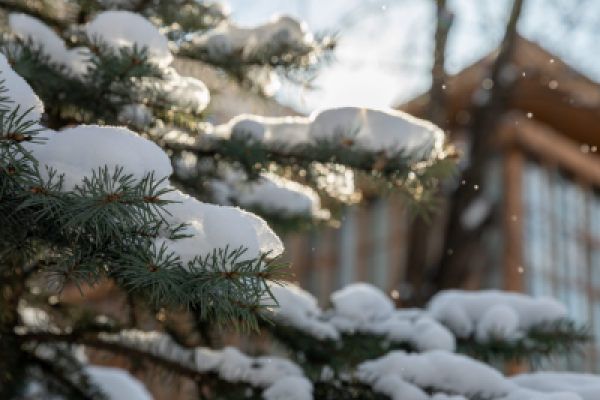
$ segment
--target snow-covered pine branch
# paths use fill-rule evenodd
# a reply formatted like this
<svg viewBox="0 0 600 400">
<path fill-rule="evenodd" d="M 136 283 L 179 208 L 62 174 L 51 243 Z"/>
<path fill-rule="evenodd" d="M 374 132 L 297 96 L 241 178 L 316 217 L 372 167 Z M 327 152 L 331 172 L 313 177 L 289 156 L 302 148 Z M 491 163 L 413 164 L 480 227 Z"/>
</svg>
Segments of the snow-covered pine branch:
<svg viewBox="0 0 600 400">
<path fill-rule="evenodd" d="M 129 354 L 210 387 L 213 394 L 227 398 L 245 397 L 271 399 L 329 399 L 333 395 L 343 398 L 379 393 L 393 400 L 461 400 L 470 399 L 519 400 L 591 400 L 600 394 L 600 378 L 584 374 L 536 373 L 507 378 L 490 366 L 454 352 L 454 335 L 433 317 L 453 318 L 437 310 L 436 302 L 449 300 L 447 304 L 461 310 L 474 325 L 504 326 L 507 319 L 494 311 L 495 307 L 506 307 L 520 316 L 521 335 L 526 335 L 527 328 L 544 321 L 564 319 L 564 305 L 547 299 L 491 291 L 478 294 L 458 291 L 443 293 L 433 301 L 427 310 L 395 310 L 384 293 L 367 284 L 351 285 L 332 295 L 333 309 L 322 313 L 314 298 L 297 287 L 273 287 L 281 306 L 276 319 L 279 325 L 296 328 L 316 338 L 312 355 L 308 349 L 300 349 L 297 343 L 301 336 L 289 338 L 285 343 L 292 351 L 294 362 L 275 356 L 250 357 L 231 347 L 217 350 L 201 347 L 186 348 L 178 344 L 166 333 L 123 330 L 116 334 L 83 335 L 77 332 L 66 333 L 52 323 L 45 313 L 31 308 L 21 309 L 24 325 L 18 328 L 19 339 L 26 343 L 38 343 L 42 347 L 73 343 L 119 355 Z M 410 350 L 368 345 L 369 336 L 385 335 L 385 341 L 410 343 Z M 360 347 L 372 350 L 371 354 L 365 353 L 362 359 L 352 359 L 352 350 Z M 320 348 L 318 344 L 328 340 L 338 341 L 337 345 L 329 349 Z M 494 330 L 499 340 L 515 341 L 514 337 L 501 336 L 507 332 Z M 356 340 L 352 347 L 345 347 L 341 341 L 351 337 Z M 313 367 L 316 358 L 322 363 L 318 369 Z"/>
<path fill-rule="evenodd" d="M 41 256 L 50 264 L 46 269 L 58 291 L 69 281 L 93 286 L 105 278 L 111 278 L 128 288 L 144 290 L 153 302 L 185 307 L 200 307 L 203 315 L 239 319 L 254 324 L 253 310 L 266 290 L 260 286 L 265 277 L 277 278 L 277 271 L 265 257 L 274 258 L 283 252 L 282 243 L 262 219 L 239 209 L 202 203 L 169 187 L 167 179 L 172 173 L 170 159 L 158 146 L 130 131 L 116 127 L 81 126 L 57 132 L 38 126 L 44 106 L 24 80 L 13 72 L 4 56 L 0 55 L 0 76 L 3 80 L 2 125 L 0 166 L 4 172 L 3 195 L 6 217 L 3 240 L 10 231 L 17 237 L 29 238 L 25 242 L 47 242 L 48 249 L 45 254 L 21 253 L 20 259 L 26 264 Z M 22 268 L 6 261 L 22 250 L 7 249 L 3 257 L 4 268 Z M 56 237 L 46 236 L 50 227 L 54 228 Z M 21 213 L 8 213 L 8 205 Z M 35 144 L 31 139 L 44 140 L 44 144 Z M 32 110 L 23 116 L 19 110 Z"/>
<path fill-rule="evenodd" d="M 279 165 L 295 180 L 301 181 L 319 192 L 320 196 L 326 196 L 342 202 L 352 202 L 355 178 L 373 185 L 379 185 L 380 189 L 402 194 L 412 205 L 422 205 L 425 209 L 430 203 L 429 196 L 439 181 L 453 172 L 452 150 L 445 146 L 443 132 L 430 123 L 419 120 L 399 111 L 387 111 L 350 107 L 317 111 L 309 117 L 289 117 L 269 118 L 250 115 L 240 115 L 226 124 L 215 126 L 206 123 L 199 126 L 200 135 L 166 127 L 151 131 L 162 147 L 173 151 L 186 167 L 182 174 L 176 171 L 176 178 L 189 185 L 189 175 L 207 175 L 205 159 L 217 155 L 220 162 L 237 163 L 248 178 L 256 177 L 261 170 L 269 170 L 275 164 Z M 326 170 L 325 179 L 319 171 L 324 166 Z M 228 190 L 229 185 L 223 185 L 218 190 Z M 349 173 L 351 184 L 345 184 Z M 227 184 L 227 177 L 220 176 Z M 333 179 L 337 174 L 342 179 Z M 244 202 L 242 193 L 240 204 Z M 234 193 L 234 198 L 241 196 Z"/>
<path fill-rule="evenodd" d="M 178 168 L 174 177 L 182 188 L 205 200 L 210 200 L 204 180 L 222 181 L 211 186 L 227 190 L 232 203 L 247 207 L 279 226 L 313 225 L 326 221 L 327 210 L 320 210 L 310 189 L 301 189 L 283 179 L 274 179 L 265 175 L 265 171 L 277 172 L 309 186 L 329 203 L 349 203 L 361 197 L 347 181 L 357 179 L 380 191 L 394 190 L 424 209 L 431 205 L 429 195 L 443 177 L 454 172 L 453 163 L 443 142 L 443 134 L 434 126 L 398 112 L 350 108 L 323 110 L 308 117 L 270 119 L 245 114 L 224 125 L 214 127 L 201 121 L 210 96 L 205 85 L 197 79 L 181 76 L 168 66 L 173 57 L 173 46 L 147 19 L 129 11 L 104 11 L 94 17 L 88 25 L 80 28 L 79 47 L 68 49 L 63 39 L 35 18 L 20 14 L 9 14 L 10 27 L 17 37 L 7 39 L 2 47 L 12 64 L 51 105 L 49 125 L 57 128 L 72 123 L 126 124 L 140 133 L 149 133 L 164 148 L 173 152 L 176 165 L 181 154 L 195 156 L 198 164 L 215 159 L 241 166 L 244 172 L 241 176 L 252 180 L 263 171 L 262 184 L 232 190 L 225 176 L 181 176 Z M 285 17 L 279 17 L 256 28 L 244 29 L 224 20 L 215 30 L 203 34 L 194 40 L 205 45 L 213 38 L 228 37 L 235 49 L 245 49 L 243 65 L 257 48 L 272 42 L 275 35 L 281 46 L 300 39 L 306 49 L 312 45 L 311 34 L 302 22 Z M 283 212 L 269 214 L 264 206 L 272 203 L 273 190 L 263 190 L 269 187 L 297 200 Z M 298 211 L 299 205 L 309 199 L 313 206 Z M 173 140 L 173 132 L 183 132 Z M 110 28 L 114 21 L 120 28 Z M 263 193 L 249 197 L 247 193 Z"/>
<path fill-rule="evenodd" d="M 293 285 L 272 287 L 272 291 L 279 304 L 273 315 L 276 325 L 267 327 L 276 338 L 301 355 L 304 362 L 317 365 L 328 365 L 334 369 L 345 368 L 346 364 L 339 365 L 337 359 L 343 359 L 345 363 L 355 364 L 377 356 L 378 352 L 398 349 L 421 352 L 437 350 L 452 352 L 457 351 L 487 362 L 492 361 L 524 360 L 535 363 L 572 352 L 590 340 L 590 334 L 587 327 L 577 325 L 568 318 L 565 307 L 552 298 L 533 298 L 522 294 L 493 291 L 464 292 L 460 291 L 446 291 L 434 296 L 426 309 L 395 309 L 392 300 L 384 293 L 370 284 L 359 283 L 350 285 L 330 296 L 333 308 L 323 311 L 317 305 L 316 299 L 307 292 Z M 358 343 L 371 343 L 360 347 Z"/>
<path fill-rule="evenodd" d="M 228 76 L 252 92 L 269 96 L 273 94 L 265 90 L 265 84 L 271 76 L 274 82 L 285 79 L 296 84 L 309 85 L 323 64 L 330 61 L 337 40 L 330 35 L 314 35 L 306 28 L 306 23 L 289 16 L 273 16 L 271 20 L 255 28 L 242 28 L 228 21 L 230 10 L 226 4 L 193 2 L 184 0 L 134 1 L 70 1 L 67 5 L 51 0 L 52 5 L 63 12 L 53 12 L 51 7 L 38 7 L 9 0 L 3 7 L 6 11 L 23 12 L 39 19 L 54 29 L 64 34 L 65 39 L 75 46 L 87 41 L 86 35 L 82 34 L 82 25 L 88 23 L 99 14 L 116 13 L 142 16 L 141 20 L 150 20 L 170 42 L 169 46 L 176 56 L 189 58 L 225 72 Z M 116 30 L 131 29 L 143 32 L 143 21 L 131 24 L 131 20 Z M 142 43 L 144 34 L 133 35 Z M 240 40 L 240 33 L 249 40 Z"/>
</svg>

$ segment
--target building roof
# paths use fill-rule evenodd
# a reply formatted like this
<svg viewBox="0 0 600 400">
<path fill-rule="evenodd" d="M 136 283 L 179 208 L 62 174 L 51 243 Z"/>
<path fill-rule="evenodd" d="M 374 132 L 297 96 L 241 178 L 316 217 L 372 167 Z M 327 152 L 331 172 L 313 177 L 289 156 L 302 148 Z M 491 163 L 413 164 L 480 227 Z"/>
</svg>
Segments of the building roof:
<svg viewBox="0 0 600 400">
<path fill-rule="evenodd" d="M 516 80 L 515 87 L 509 103 L 510 108 L 531 115 L 536 120 L 543 123 L 579 143 L 600 148 L 600 85 L 577 72 L 558 57 L 543 49 L 536 44 L 519 36 L 516 44 L 512 63 L 501 75 L 507 81 Z M 485 80 L 489 75 L 491 66 L 498 52 L 497 50 L 448 79 L 446 85 L 448 116 L 449 120 L 448 129 L 457 130 L 468 123 L 472 105 L 484 102 L 486 97 Z M 398 108 L 415 115 L 423 115 L 428 99 L 425 93 Z"/>
</svg>

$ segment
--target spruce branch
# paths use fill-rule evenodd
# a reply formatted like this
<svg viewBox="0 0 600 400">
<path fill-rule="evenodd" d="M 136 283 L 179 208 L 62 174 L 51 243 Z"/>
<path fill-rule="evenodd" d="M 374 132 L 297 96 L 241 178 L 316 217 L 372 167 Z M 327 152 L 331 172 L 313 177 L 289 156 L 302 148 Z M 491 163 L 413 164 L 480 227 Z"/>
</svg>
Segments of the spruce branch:
<svg viewBox="0 0 600 400">
<path fill-rule="evenodd" d="M 191 367 L 187 366 L 180 362 L 171 360 L 167 358 L 134 348 L 115 341 L 102 340 L 101 336 L 75 333 L 67 334 L 44 332 L 42 333 L 29 333 L 19 336 L 19 340 L 24 344 L 29 343 L 58 343 L 77 344 L 87 346 L 94 349 L 107 351 L 115 355 L 125 356 L 131 359 L 139 359 L 147 361 L 166 370 L 188 378 L 195 379 L 199 377 L 209 380 L 213 378 L 212 374 L 203 374 L 196 371 Z"/>
<path fill-rule="evenodd" d="M 492 337 L 486 342 L 477 341 L 473 338 L 457 339 L 457 345 L 458 351 L 485 362 L 499 362 L 514 361 L 520 362 L 527 361 L 533 369 L 539 368 L 543 362 L 578 352 L 593 339 L 589 326 L 578 326 L 573 321 L 566 319 L 561 319 L 555 321 L 537 324 L 526 330 L 522 338 L 514 340 L 504 340 Z"/>
<path fill-rule="evenodd" d="M 178 344 L 167 334 L 158 334 L 148 335 L 140 331 L 125 331 L 115 335 L 77 333 L 65 334 L 44 332 L 40 333 L 26 333 L 18 337 L 22 345 L 39 344 L 58 344 L 62 343 L 83 345 L 90 348 L 107 352 L 115 356 L 123 356 L 133 360 L 142 361 L 141 368 L 153 366 L 175 377 L 184 377 L 196 381 L 198 385 L 208 387 L 215 391 L 219 391 L 226 387 L 228 391 L 235 390 L 245 390 L 249 388 L 259 391 L 263 388 L 256 383 L 243 376 L 234 381 L 222 378 L 217 371 L 211 369 L 209 365 L 204 365 L 201 353 L 206 350 L 199 348 L 185 348 Z"/>
<path fill-rule="evenodd" d="M 190 141 L 188 137 L 174 138 L 153 138 L 154 141 L 167 150 L 175 152 L 188 152 L 197 156 L 200 160 L 208 158 L 218 158 L 219 162 L 238 163 L 250 179 L 256 179 L 261 171 L 268 170 L 273 163 L 285 167 L 289 167 L 298 172 L 304 171 L 304 176 L 295 176 L 296 180 L 301 177 L 309 186 L 319 188 L 317 176 L 311 176 L 310 172 L 314 163 L 341 165 L 350 168 L 356 172 L 363 183 L 378 193 L 396 193 L 409 200 L 410 204 L 423 211 L 431 211 L 432 201 L 431 197 L 440 182 L 455 173 L 454 161 L 457 156 L 452 149 L 448 148 L 428 159 L 416 159 L 414 154 L 425 154 L 422 149 L 410 155 L 404 151 L 385 155 L 385 163 L 381 163 L 381 153 L 344 146 L 337 140 L 321 140 L 314 144 L 305 144 L 293 146 L 266 144 L 255 141 L 234 138 L 230 139 L 205 139 L 200 136 Z"/>
</svg>

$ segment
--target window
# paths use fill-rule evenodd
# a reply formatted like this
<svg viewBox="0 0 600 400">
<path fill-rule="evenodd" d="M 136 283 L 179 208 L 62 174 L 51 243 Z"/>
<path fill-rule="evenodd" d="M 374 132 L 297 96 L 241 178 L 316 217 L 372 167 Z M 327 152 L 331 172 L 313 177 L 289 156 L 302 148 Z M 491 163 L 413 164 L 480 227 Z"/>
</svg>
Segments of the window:
<svg viewBox="0 0 600 400">
<path fill-rule="evenodd" d="M 523 172 L 523 251 L 525 280 L 527 291 L 534 296 L 551 296 L 560 300 L 568 307 L 570 317 L 580 324 L 591 324 L 596 337 L 600 337 L 600 196 L 597 190 L 578 184 L 575 178 L 569 176 L 556 169 L 529 162 Z M 586 358 L 575 356 L 557 363 L 559 367 L 582 371 L 600 372 L 600 361 L 596 356 L 600 349 L 591 349 L 585 352 Z"/>
<path fill-rule="evenodd" d="M 378 199 L 370 203 L 369 208 L 369 219 L 368 223 L 369 229 L 369 259 L 367 275 L 370 282 L 376 286 L 385 290 L 388 283 L 388 253 L 389 231 L 388 208 L 388 199 Z"/>
</svg>

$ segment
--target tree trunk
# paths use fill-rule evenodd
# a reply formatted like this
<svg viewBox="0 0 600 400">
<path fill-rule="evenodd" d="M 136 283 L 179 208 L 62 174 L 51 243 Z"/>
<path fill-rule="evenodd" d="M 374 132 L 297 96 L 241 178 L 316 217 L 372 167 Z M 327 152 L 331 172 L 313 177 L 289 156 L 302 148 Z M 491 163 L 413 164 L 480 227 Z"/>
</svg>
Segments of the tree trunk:
<svg viewBox="0 0 600 400">
<path fill-rule="evenodd" d="M 512 9 L 504 38 L 500 46 L 499 52 L 492 69 L 491 77 L 493 84 L 488 103 L 480 107 L 474 107 L 472 123 L 469 129 L 471 136 L 470 164 L 463 173 L 462 179 L 466 183 L 459 186 L 450 199 L 449 220 L 447 228 L 445 249 L 452 249 L 443 253 L 434 285 L 439 290 L 461 287 L 469 273 L 468 261 L 473 250 L 482 247 L 480 227 L 469 231 L 462 226 L 461 217 L 472 202 L 480 195 L 480 191 L 485 184 L 485 173 L 487 162 L 495 151 L 491 143 L 491 138 L 495 132 L 500 118 L 506 110 L 512 90 L 512 84 L 502 84 L 501 73 L 509 64 L 512 58 L 517 37 L 516 27 L 522 10 L 523 0 L 515 0 Z"/>
<path fill-rule="evenodd" d="M 431 233 L 423 221 L 414 220 L 412 227 L 411 242 L 409 246 L 408 270 L 406 276 L 407 282 L 412 288 L 412 297 L 405 305 L 412 306 L 423 306 L 434 293 L 440 290 L 462 287 L 470 272 L 469 262 L 475 256 L 480 257 L 482 231 L 481 226 L 470 230 L 462 226 L 461 217 L 472 202 L 481 194 L 481 190 L 485 184 L 485 173 L 487 162 L 494 151 L 490 140 L 495 131 L 496 125 L 506 109 L 511 92 L 511 84 L 503 85 L 500 77 L 503 69 L 507 67 L 512 57 L 517 36 L 516 27 L 523 5 L 523 0 L 515 0 L 500 49 L 492 68 L 491 78 L 494 83 L 487 104 L 473 107 L 471 123 L 468 129 L 471 135 L 470 164 L 465 170 L 461 179 L 466 183 L 457 188 L 448 198 L 448 215 L 444 243 L 439 264 L 432 266 L 426 265 L 427 253 L 432 247 L 427 243 Z M 440 8 L 446 5 L 441 0 L 438 4 L 438 26 L 436 32 L 436 64 L 432 70 L 433 80 L 427 117 L 443 129 L 446 125 L 445 102 L 443 83 L 439 79 L 439 69 L 443 64 L 443 55 L 438 50 L 444 48 L 448 33 L 439 32 L 444 28 L 441 21 L 442 12 Z M 444 40 L 443 46 L 438 40 Z M 424 291 L 429 286 L 430 291 Z"/>
</svg>

